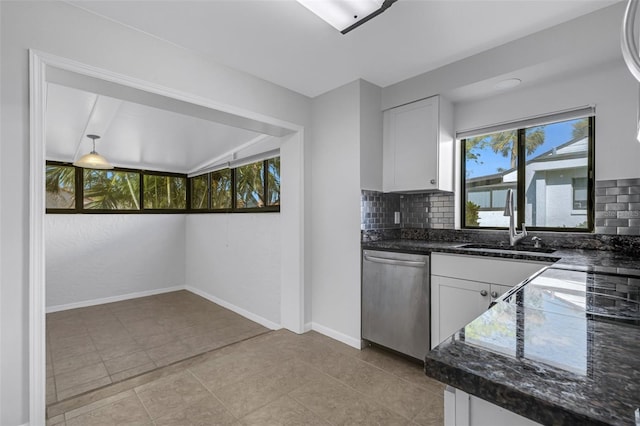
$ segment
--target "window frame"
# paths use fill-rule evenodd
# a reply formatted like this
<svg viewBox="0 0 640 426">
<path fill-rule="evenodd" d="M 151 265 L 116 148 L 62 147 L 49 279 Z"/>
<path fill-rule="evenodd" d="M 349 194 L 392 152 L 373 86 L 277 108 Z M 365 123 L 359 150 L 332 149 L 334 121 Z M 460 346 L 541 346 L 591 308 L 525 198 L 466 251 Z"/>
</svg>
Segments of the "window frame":
<svg viewBox="0 0 640 426">
<path fill-rule="evenodd" d="M 588 138 L 587 167 L 587 207 L 586 211 L 587 219 L 587 228 L 550 227 L 539 227 L 526 225 L 527 230 L 536 231 L 568 232 L 579 233 L 593 233 L 595 229 L 595 131 L 595 115 L 591 115 L 582 118 L 588 118 L 588 129 L 587 134 Z M 509 227 L 481 226 L 466 226 L 466 219 L 466 142 L 468 137 L 459 140 L 460 146 L 460 177 L 461 181 L 460 188 L 460 211 L 461 229 L 486 230 L 505 230 Z M 516 167 L 517 176 L 516 189 L 516 229 L 520 229 L 525 222 L 526 192 L 526 155 L 518 155 Z M 519 153 L 526 153 L 525 138 L 526 129 L 537 126 L 530 124 L 528 126 L 517 129 L 517 149 Z M 570 119 L 559 119 L 555 121 L 548 121 L 540 125 L 559 123 Z M 573 194 L 572 196 L 572 208 L 573 206 Z"/>
<path fill-rule="evenodd" d="M 74 189 L 75 193 L 75 204 L 73 208 L 46 208 L 46 214 L 165 214 L 236 213 L 280 213 L 280 205 L 265 205 L 264 207 L 240 208 L 235 207 L 236 190 L 235 179 L 235 168 L 229 168 L 231 172 L 231 196 L 232 208 L 216 209 L 211 208 L 211 176 L 215 171 L 201 175 L 190 177 L 186 174 L 138 169 L 116 167 L 111 171 L 120 172 L 137 173 L 139 177 L 139 201 L 140 209 L 90 209 L 84 208 L 84 168 L 75 166 L 71 163 L 58 161 L 46 160 L 45 166 L 54 166 L 73 167 L 75 171 Z M 144 176 L 152 176 L 159 176 L 184 178 L 186 183 L 186 207 L 178 209 L 156 209 L 144 208 Z M 192 198 L 192 179 L 207 175 L 207 199 L 206 208 L 196 209 L 191 208 Z M 256 162 L 263 162 L 264 183 L 263 194 L 264 200 L 267 200 L 268 190 L 268 162 L 276 157 L 272 157 Z"/>
<path fill-rule="evenodd" d="M 233 168 L 227 168 L 231 170 L 231 194 L 232 208 L 215 209 L 211 208 L 211 188 L 212 174 L 224 169 L 215 170 L 207 173 L 209 185 L 208 188 L 208 199 L 207 201 L 208 209 L 191 210 L 189 213 L 199 214 L 208 213 L 280 213 L 280 205 L 266 205 L 262 207 L 242 208 L 236 208 L 236 199 L 237 195 L 236 188 L 236 167 Z M 267 200 L 268 190 L 268 181 L 267 177 L 268 169 L 268 161 L 275 157 L 264 159 L 247 164 L 251 164 L 259 162 L 263 163 L 264 182 L 265 182 L 263 190 L 263 199 Z M 191 180 L 196 176 L 188 178 Z"/>
</svg>

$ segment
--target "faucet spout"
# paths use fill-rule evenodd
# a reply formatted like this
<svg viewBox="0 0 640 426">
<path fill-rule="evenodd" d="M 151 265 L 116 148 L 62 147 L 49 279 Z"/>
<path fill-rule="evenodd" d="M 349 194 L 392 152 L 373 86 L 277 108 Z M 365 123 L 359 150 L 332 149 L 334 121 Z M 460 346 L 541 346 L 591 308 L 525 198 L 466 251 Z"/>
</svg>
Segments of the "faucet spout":
<svg viewBox="0 0 640 426">
<path fill-rule="evenodd" d="M 513 189 L 508 189 L 507 192 L 504 212 L 504 216 L 510 216 L 509 225 L 509 240 L 510 246 L 514 246 L 517 242 L 524 238 L 528 235 L 524 223 L 521 224 L 522 228 L 522 232 L 518 233 L 515 227 L 515 219 Z"/>
</svg>

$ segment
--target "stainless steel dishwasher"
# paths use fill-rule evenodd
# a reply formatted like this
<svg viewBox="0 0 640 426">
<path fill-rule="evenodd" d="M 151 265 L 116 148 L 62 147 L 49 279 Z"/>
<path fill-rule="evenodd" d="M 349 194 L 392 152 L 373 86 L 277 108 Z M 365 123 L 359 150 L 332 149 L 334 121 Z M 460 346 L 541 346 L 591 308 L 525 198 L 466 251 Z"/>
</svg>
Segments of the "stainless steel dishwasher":
<svg viewBox="0 0 640 426">
<path fill-rule="evenodd" d="M 362 301 L 362 338 L 369 341 L 424 361 L 424 358 L 430 347 L 430 296 L 429 273 L 429 256 L 382 251 L 363 250 Z"/>
</svg>

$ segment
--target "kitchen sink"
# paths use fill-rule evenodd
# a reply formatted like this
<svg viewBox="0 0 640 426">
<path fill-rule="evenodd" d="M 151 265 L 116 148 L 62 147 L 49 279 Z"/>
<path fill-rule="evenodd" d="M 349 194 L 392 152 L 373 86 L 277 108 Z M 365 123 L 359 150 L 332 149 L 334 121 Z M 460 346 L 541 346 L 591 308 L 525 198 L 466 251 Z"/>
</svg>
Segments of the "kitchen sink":
<svg viewBox="0 0 640 426">
<path fill-rule="evenodd" d="M 456 247 L 461 248 L 476 249 L 495 250 L 520 251 L 528 252 L 545 253 L 552 253 L 557 250 L 550 248 L 539 248 L 528 246 L 522 246 L 520 245 L 512 246 L 496 244 L 485 244 L 471 243 L 458 246 Z"/>
</svg>

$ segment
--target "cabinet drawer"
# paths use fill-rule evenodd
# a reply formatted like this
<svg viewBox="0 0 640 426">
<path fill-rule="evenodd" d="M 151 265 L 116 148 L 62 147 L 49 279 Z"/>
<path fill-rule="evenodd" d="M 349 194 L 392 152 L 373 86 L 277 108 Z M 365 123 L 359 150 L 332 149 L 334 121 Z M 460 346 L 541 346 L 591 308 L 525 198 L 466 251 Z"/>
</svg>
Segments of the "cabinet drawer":
<svg viewBox="0 0 640 426">
<path fill-rule="evenodd" d="M 502 259 L 478 256 L 444 254 L 438 253 L 432 253 L 431 275 L 443 276 L 507 286 L 513 286 L 518 284 L 551 263 L 521 260 Z"/>
</svg>

